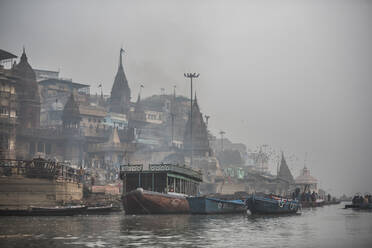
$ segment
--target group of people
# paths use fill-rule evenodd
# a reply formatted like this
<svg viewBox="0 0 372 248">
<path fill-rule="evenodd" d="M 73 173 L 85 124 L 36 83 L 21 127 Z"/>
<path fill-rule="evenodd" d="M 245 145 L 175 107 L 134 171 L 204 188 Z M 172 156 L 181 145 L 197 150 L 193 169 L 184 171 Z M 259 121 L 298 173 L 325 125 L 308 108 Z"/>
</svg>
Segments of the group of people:
<svg viewBox="0 0 372 248">
<path fill-rule="evenodd" d="M 354 196 L 352 200 L 353 205 L 364 205 L 371 204 L 372 202 L 372 195 L 368 194 L 364 194 L 366 195 L 364 196 L 360 194 L 358 194 Z"/>
<path fill-rule="evenodd" d="M 300 193 L 300 189 L 299 188 L 295 188 L 297 189 L 292 193 L 292 199 L 301 199 L 301 201 L 311 202 L 315 202 L 318 197 L 318 192 L 317 194 L 314 190 L 312 193 L 309 191 Z"/>
<path fill-rule="evenodd" d="M 318 192 L 317 194 L 314 190 L 311 194 L 310 191 L 307 192 L 305 193 L 304 191 L 301 195 L 301 197 L 302 201 L 313 202 L 317 201 L 315 200 L 318 199 Z"/>
</svg>

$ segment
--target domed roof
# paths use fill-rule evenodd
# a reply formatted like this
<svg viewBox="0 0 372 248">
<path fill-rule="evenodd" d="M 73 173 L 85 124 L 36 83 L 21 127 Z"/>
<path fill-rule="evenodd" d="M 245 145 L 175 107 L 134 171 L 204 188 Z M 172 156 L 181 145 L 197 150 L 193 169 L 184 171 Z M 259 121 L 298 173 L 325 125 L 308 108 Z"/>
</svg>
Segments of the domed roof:
<svg viewBox="0 0 372 248">
<path fill-rule="evenodd" d="M 315 184 L 317 183 L 317 179 L 310 175 L 310 170 L 305 166 L 302 171 L 300 175 L 295 179 L 296 184 Z"/>
</svg>

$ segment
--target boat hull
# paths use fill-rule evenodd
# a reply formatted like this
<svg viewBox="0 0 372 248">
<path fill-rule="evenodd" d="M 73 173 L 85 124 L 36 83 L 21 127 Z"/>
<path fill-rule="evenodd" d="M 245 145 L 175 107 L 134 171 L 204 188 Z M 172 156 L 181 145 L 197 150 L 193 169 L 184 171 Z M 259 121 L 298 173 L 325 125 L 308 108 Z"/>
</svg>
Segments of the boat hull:
<svg viewBox="0 0 372 248">
<path fill-rule="evenodd" d="M 123 197 L 123 203 L 125 214 L 184 214 L 189 213 L 190 208 L 185 196 L 167 194 L 150 191 L 148 191 L 141 189 L 137 189 L 130 192 Z"/>
<path fill-rule="evenodd" d="M 70 216 L 75 215 L 84 214 L 87 208 L 86 206 L 82 206 L 80 207 L 33 207 L 28 209 L 12 210 L 0 210 L 0 216 Z"/>
<path fill-rule="evenodd" d="M 247 200 L 247 206 L 251 213 L 254 214 L 292 214 L 296 213 L 299 209 L 301 205 L 296 201 L 295 200 L 291 201 L 284 199 L 280 199 L 280 200 L 262 197 L 256 197 L 254 196 L 248 199 Z"/>
<path fill-rule="evenodd" d="M 372 210 L 372 203 L 367 203 L 369 204 L 353 204 L 345 205 L 346 210 L 348 208 L 356 209 L 359 210 L 357 209 L 368 210 Z"/>
<path fill-rule="evenodd" d="M 247 209 L 243 201 L 239 200 L 224 200 L 212 198 L 202 197 L 188 197 L 187 199 L 189 203 L 190 207 L 190 212 L 193 214 L 224 214 L 241 213 L 245 213 Z"/>
<path fill-rule="evenodd" d="M 109 205 L 108 206 L 88 207 L 87 206 L 86 213 L 87 214 L 109 214 L 113 212 L 115 212 L 122 211 L 118 208 L 113 207 L 115 206 Z"/>
</svg>

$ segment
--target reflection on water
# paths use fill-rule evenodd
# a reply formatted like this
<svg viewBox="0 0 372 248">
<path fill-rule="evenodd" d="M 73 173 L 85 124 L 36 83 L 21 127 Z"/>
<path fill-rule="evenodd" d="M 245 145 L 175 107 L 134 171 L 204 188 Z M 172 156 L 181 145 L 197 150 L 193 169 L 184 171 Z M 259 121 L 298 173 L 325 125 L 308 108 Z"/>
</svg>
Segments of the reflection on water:
<svg viewBox="0 0 372 248">
<path fill-rule="evenodd" d="M 345 210 L 340 205 L 304 210 L 301 215 L 285 216 L 220 215 L 167 215 L 145 216 L 125 216 L 119 212 L 111 215 L 56 217 L 0 217 L 0 247 L 154 247 L 275 247 L 372 247 L 372 212 Z"/>
</svg>

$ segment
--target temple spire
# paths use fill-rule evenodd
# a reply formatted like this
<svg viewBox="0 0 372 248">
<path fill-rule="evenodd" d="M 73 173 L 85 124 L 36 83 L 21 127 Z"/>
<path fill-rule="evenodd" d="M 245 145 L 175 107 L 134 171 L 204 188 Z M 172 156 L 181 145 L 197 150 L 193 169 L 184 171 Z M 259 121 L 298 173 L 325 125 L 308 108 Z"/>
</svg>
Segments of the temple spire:
<svg viewBox="0 0 372 248">
<path fill-rule="evenodd" d="M 130 106 L 130 97 L 131 93 L 126 76 L 125 75 L 122 62 L 122 53 L 125 51 L 121 48 L 120 50 L 119 63 L 118 69 L 111 92 L 110 105 L 110 111 L 116 113 L 127 114 L 129 110 Z"/>
<path fill-rule="evenodd" d="M 123 68 L 122 61 L 122 54 L 125 52 L 123 48 L 120 49 L 119 64 L 119 69 L 120 67 Z"/>
<path fill-rule="evenodd" d="M 22 54 L 20 60 L 20 62 L 24 61 L 22 62 L 27 62 L 27 56 L 25 50 L 25 46 L 23 46 L 22 50 Z"/>
<path fill-rule="evenodd" d="M 282 151 L 281 156 L 281 161 L 278 176 L 279 178 L 283 179 L 289 183 L 292 184 L 294 181 L 293 177 L 289 169 L 284 156 L 284 154 Z"/>
</svg>

